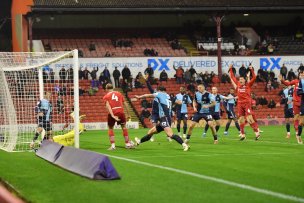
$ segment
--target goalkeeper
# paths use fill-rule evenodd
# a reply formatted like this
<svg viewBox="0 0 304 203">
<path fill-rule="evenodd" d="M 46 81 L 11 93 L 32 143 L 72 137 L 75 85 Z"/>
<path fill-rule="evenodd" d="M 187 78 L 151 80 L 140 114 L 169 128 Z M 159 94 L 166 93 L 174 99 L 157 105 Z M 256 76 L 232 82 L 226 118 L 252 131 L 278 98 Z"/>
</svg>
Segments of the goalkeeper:
<svg viewBox="0 0 304 203">
<path fill-rule="evenodd" d="M 53 138 L 54 142 L 56 142 L 65 146 L 73 146 L 74 144 L 74 136 L 75 132 L 76 131 L 72 130 L 66 133 L 66 134 L 54 136 Z M 80 117 L 79 115 L 79 123 L 78 121 L 79 129 L 79 134 L 86 130 L 81 122 L 82 119 L 85 118 L 85 115 L 81 115 Z M 74 111 L 69 115 L 72 117 L 73 121 L 75 121 L 75 118 Z M 67 124 L 66 126 L 68 126 Z"/>
<path fill-rule="evenodd" d="M 52 105 L 50 101 L 51 95 L 51 93 L 49 92 L 45 92 L 44 98 L 39 101 L 36 107 L 38 123 L 38 127 L 36 131 L 33 139 L 30 145 L 30 148 L 33 148 L 39 136 L 40 134 L 41 136 L 41 140 L 47 139 L 48 140 L 52 140 L 52 122 L 51 124 L 52 118 Z"/>
</svg>

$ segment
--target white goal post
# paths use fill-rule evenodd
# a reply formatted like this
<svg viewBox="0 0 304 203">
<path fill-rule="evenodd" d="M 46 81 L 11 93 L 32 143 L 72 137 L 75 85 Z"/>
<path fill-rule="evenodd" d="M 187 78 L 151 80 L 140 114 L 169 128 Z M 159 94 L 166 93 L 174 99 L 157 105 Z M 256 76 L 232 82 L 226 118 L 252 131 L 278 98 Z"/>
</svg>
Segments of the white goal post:
<svg viewBox="0 0 304 203">
<path fill-rule="evenodd" d="M 53 135 L 63 135 L 74 130 L 74 146 L 79 149 L 79 81 L 78 72 L 79 68 L 78 55 L 78 50 L 66 52 L 0 52 L 0 149 L 10 152 L 19 151 L 27 151 L 31 150 L 30 145 L 33 141 L 38 124 L 37 116 L 38 110 L 37 104 L 43 99 L 46 93 L 51 94 L 50 102 L 52 107 L 50 111 L 50 120 Z M 35 141 L 35 146 L 38 147 L 39 143 L 43 138 L 43 133 Z"/>
</svg>

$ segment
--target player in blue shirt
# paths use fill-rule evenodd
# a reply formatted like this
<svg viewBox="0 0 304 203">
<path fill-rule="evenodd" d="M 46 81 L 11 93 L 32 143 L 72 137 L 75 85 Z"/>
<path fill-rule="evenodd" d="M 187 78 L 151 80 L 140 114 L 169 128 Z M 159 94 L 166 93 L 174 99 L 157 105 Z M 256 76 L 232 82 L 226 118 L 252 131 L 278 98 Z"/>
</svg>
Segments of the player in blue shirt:
<svg viewBox="0 0 304 203">
<path fill-rule="evenodd" d="M 215 128 L 217 133 L 220 127 L 220 119 L 221 107 L 221 103 L 224 99 L 228 100 L 229 99 L 235 99 L 232 96 L 228 97 L 218 94 L 218 90 L 217 87 L 212 87 L 212 94 L 214 98 L 216 103 L 215 106 L 210 109 L 211 113 L 212 116 L 216 123 L 216 127 Z M 207 132 L 209 128 L 208 122 L 205 127 L 204 134 L 203 132 L 203 137 L 205 137 Z"/>
<path fill-rule="evenodd" d="M 41 140 L 45 139 L 52 140 L 52 127 L 51 123 L 52 119 L 52 105 L 50 102 L 51 94 L 50 92 L 46 92 L 44 98 L 39 101 L 36 107 L 36 110 L 38 122 L 38 127 L 35 133 L 35 135 L 30 145 L 31 148 L 33 148 L 35 144 L 35 142 L 38 138 L 41 133 Z M 45 135 L 46 132 L 46 137 Z"/>
<path fill-rule="evenodd" d="M 287 135 L 286 138 L 290 139 L 290 124 L 291 120 L 294 116 L 293 109 L 293 88 L 290 86 L 289 86 L 283 90 L 283 96 L 282 94 L 284 101 L 285 104 L 284 109 L 284 114 L 286 126 Z"/>
<path fill-rule="evenodd" d="M 217 135 L 215 127 L 214 120 L 209 109 L 214 106 L 215 106 L 216 103 L 212 94 L 206 91 L 204 85 L 201 84 L 197 86 L 198 90 L 195 94 L 195 97 L 192 104 L 193 104 L 193 108 L 195 113 L 192 118 L 191 121 L 188 132 L 187 137 L 185 141 L 187 143 L 189 142 L 193 129 L 198 122 L 202 119 L 204 119 L 208 124 L 211 128 L 214 139 L 214 144 L 218 143 Z"/>
<path fill-rule="evenodd" d="M 140 139 L 136 137 L 135 136 L 135 141 L 136 145 L 140 145 L 139 144 L 147 141 L 150 140 L 153 135 L 163 131 L 167 134 L 167 136 L 175 140 L 180 144 L 181 144 L 184 150 L 184 151 L 188 151 L 189 147 L 179 136 L 174 134 L 172 129 L 171 126 L 171 112 L 172 104 L 170 100 L 170 96 L 166 93 L 166 88 L 161 86 L 157 92 L 153 94 L 146 94 L 139 96 L 135 96 L 136 99 L 138 99 L 150 97 L 155 98 L 158 103 L 158 108 L 159 122 L 153 128 L 148 131 L 147 135 L 146 135 Z"/>
<path fill-rule="evenodd" d="M 223 103 L 227 114 L 228 120 L 226 124 L 225 131 L 224 130 L 224 135 L 228 135 L 228 132 L 232 119 L 235 123 L 235 125 L 239 132 L 240 132 L 240 127 L 238 121 L 238 120 L 234 111 L 234 107 L 236 106 L 235 89 L 234 88 L 230 88 L 230 91 L 227 97 L 233 97 L 230 99 L 226 100 L 225 99 Z"/>
<path fill-rule="evenodd" d="M 188 114 L 187 105 L 192 103 L 192 102 L 189 95 L 185 93 L 187 92 L 186 91 L 185 87 L 180 87 L 180 93 L 176 95 L 175 99 L 176 107 L 177 125 L 178 135 L 181 136 L 180 133 L 180 124 L 183 119 L 183 137 L 186 138 L 187 126 Z"/>
</svg>

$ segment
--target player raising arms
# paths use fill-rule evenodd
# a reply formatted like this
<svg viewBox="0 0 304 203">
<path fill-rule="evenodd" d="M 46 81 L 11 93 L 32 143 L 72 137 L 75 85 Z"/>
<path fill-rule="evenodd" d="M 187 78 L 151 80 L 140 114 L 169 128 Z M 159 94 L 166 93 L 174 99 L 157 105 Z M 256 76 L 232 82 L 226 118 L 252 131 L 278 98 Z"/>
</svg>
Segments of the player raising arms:
<svg viewBox="0 0 304 203">
<path fill-rule="evenodd" d="M 189 147 L 179 136 L 174 134 L 172 129 L 171 128 L 171 103 L 170 98 L 166 91 L 165 87 L 161 86 L 157 92 L 153 94 L 146 94 L 139 96 L 136 95 L 132 100 L 145 98 L 150 97 L 155 98 L 158 103 L 159 122 L 153 128 L 148 131 L 147 135 L 146 135 L 140 139 L 136 137 L 135 140 L 136 144 L 138 145 L 149 140 L 150 140 L 153 135 L 163 131 L 167 134 L 167 136 L 175 140 L 180 144 L 181 144 L 184 150 L 184 151 L 188 151 Z"/>
<path fill-rule="evenodd" d="M 246 79 L 243 77 L 241 75 L 238 82 L 232 70 L 232 65 L 230 65 L 229 70 L 231 81 L 234 87 L 237 91 L 238 102 L 237 105 L 238 109 L 239 119 L 241 134 L 240 139 L 241 141 L 245 139 L 244 126 L 245 128 L 245 118 L 247 121 L 253 129 L 256 135 L 255 139 L 258 140 L 260 136 L 260 131 L 259 133 L 258 125 L 252 114 L 253 114 L 251 107 L 251 88 L 256 78 L 253 68 L 250 64 L 249 69 L 252 76 L 252 79 L 247 83 L 246 84 Z"/>
<path fill-rule="evenodd" d="M 215 128 L 217 133 L 220 127 L 220 108 L 222 100 L 224 99 L 228 100 L 229 99 L 234 99 L 234 96 L 228 97 L 218 94 L 218 90 L 217 87 L 212 87 L 212 94 L 214 98 L 216 103 L 214 107 L 211 108 L 211 114 L 214 120 L 215 120 L 216 125 Z M 204 131 L 203 136 L 206 136 L 207 130 L 208 132 L 209 127 L 208 123 L 207 123 Z"/>
<path fill-rule="evenodd" d="M 52 105 L 50 101 L 51 95 L 51 93 L 49 92 L 45 92 L 44 98 L 39 101 L 36 108 L 37 111 L 38 127 L 35 133 L 35 135 L 30 145 L 30 148 L 33 148 L 35 144 L 35 142 L 38 138 L 41 133 L 41 140 L 47 139 L 48 140 L 52 140 L 52 122 L 51 124 L 52 118 Z M 45 135 L 46 132 L 46 137 Z"/>
<path fill-rule="evenodd" d="M 286 126 L 287 135 L 286 138 L 290 139 L 290 124 L 291 120 L 294 116 L 293 109 L 293 91 L 294 91 L 292 87 L 290 86 L 289 86 L 283 90 L 284 104 L 285 102 L 284 110 L 284 114 Z"/>
<path fill-rule="evenodd" d="M 114 133 L 113 128 L 116 122 L 119 126 L 120 124 L 122 129 L 125 142 L 125 147 L 128 149 L 134 148 L 134 147 L 133 143 L 129 141 L 128 131 L 126 127 L 126 117 L 124 113 L 124 107 L 125 107 L 127 114 L 127 120 L 128 118 L 129 120 L 130 116 L 128 109 L 127 104 L 124 100 L 124 99 L 123 95 L 119 92 L 113 90 L 113 85 L 111 84 L 107 84 L 106 87 L 106 91 L 109 91 L 108 92 L 103 98 L 106 104 L 106 107 L 109 113 L 108 116 L 108 129 L 109 127 L 108 133 L 111 145 L 111 147 L 107 150 L 114 150 L 116 149 L 115 144 Z"/>
<path fill-rule="evenodd" d="M 175 103 L 177 104 L 176 108 L 177 124 L 178 135 L 181 136 L 180 133 L 180 126 L 182 119 L 183 121 L 183 137 L 186 138 L 187 127 L 188 115 L 187 104 L 191 104 L 192 102 L 189 95 L 185 93 L 187 92 L 186 91 L 185 87 L 180 87 L 180 93 L 176 95 L 176 99 Z"/>
<path fill-rule="evenodd" d="M 195 98 L 193 101 L 193 106 L 195 114 L 193 116 L 191 120 L 191 124 L 190 124 L 186 140 L 185 141 L 187 144 L 190 140 L 190 138 L 192 134 L 192 132 L 196 124 L 202 119 L 204 119 L 211 128 L 214 140 L 214 144 L 218 144 L 218 140 L 214 122 L 213 118 L 210 112 L 210 108 L 214 106 L 215 106 L 216 103 L 212 94 L 206 91 L 204 85 L 200 84 L 199 86 L 198 84 L 198 90 L 195 94 Z"/>
<path fill-rule="evenodd" d="M 300 105 L 301 99 L 299 95 L 297 94 L 299 82 L 299 79 L 294 79 L 290 81 L 284 80 L 282 76 L 283 75 L 279 75 L 279 78 L 282 83 L 287 86 L 291 86 L 294 85 L 293 96 L 293 104 L 294 122 L 294 126 L 296 133 L 296 137 L 298 134 L 299 119 L 300 113 Z"/>
<path fill-rule="evenodd" d="M 235 94 L 235 90 L 234 88 L 230 88 L 230 91 L 228 97 L 234 97 L 230 99 L 224 101 L 224 107 L 225 107 L 228 119 L 228 121 L 227 121 L 224 133 L 224 135 L 228 135 L 228 132 L 232 119 L 235 123 L 235 125 L 239 132 L 240 132 L 240 127 L 238 121 L 238 120 L 234 111 L 234 107 L 236 103 Z"/>
</svg>

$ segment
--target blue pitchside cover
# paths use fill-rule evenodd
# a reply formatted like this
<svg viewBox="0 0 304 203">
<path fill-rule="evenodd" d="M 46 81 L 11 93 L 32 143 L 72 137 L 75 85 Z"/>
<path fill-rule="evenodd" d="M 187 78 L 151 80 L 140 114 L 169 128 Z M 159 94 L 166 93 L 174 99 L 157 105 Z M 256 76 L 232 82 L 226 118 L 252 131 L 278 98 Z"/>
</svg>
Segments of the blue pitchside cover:
<svg viewBox="0 0 304 203">
<path fill-rule="evenodd" d="M 57 143 L 46 140 L 42 142 L 41 146 L 36 153 L 36 155 L 60 167 L 72 172 L 91 179 L 100 180 L 108 180 L 121 179 L 108 157 L 94 152 L 89 151 L 61 145 Z"/>
</svg>

